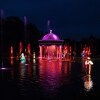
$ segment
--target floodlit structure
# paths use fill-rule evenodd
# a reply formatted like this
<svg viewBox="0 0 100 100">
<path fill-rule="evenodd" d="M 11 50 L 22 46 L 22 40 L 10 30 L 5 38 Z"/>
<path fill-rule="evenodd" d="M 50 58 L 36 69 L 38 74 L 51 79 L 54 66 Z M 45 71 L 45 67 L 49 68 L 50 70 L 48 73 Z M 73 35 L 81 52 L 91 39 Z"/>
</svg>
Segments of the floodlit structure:
<svg viewBox="0 0 100 100">
<path fill-rule="evenodd" d="M 39 42 L 39 47 L 40 49 L 39 54 L 39 58 L 46 59 L 61 59 L 62 58 L 63 50 L 63 46 L 64 40 L 60 40 L 60 39 L 56 34 L 52 33 L 52 30 L 50 30 L 50 32 L 45 35 L 42 39 L 42 40 L 37 41 Z"/>
</svg>

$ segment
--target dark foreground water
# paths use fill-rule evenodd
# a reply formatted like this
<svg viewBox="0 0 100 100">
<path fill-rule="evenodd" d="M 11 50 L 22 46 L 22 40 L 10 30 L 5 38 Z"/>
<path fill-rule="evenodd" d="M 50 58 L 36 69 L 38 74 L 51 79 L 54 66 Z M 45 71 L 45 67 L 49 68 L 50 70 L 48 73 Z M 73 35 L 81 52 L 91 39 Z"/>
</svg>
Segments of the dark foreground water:
<svg viewBox="0 0 100 100">
<path fill-rule="evenodd" d="M 99 60 L 95 60 L 94 63 L 93 67 L 92 65 L 91 75 L 88 75 L 84 66 L 82 66 L 82 62 L 74 61 L 76 62 L 60 61 L 53 61 L 55 60 L 43 61 L 35 60 L 27 61 L 27 64 L 22 64 L 21 62 L 14 59 L 11 62 L 10 59 L 6 59 L 5 63 L 4 61 L 4 66 L 8 68 L 7 70 L 0 70 L 0 100 L 77 100 L 75 99 L 79 100 L 84 99 L 84 100 L 88 99 L 88 100 L 92 98 L 92 99 L 96 100 L 97 96 L 99 99 L 100 95 L 100 62 Z"/>
</svg>

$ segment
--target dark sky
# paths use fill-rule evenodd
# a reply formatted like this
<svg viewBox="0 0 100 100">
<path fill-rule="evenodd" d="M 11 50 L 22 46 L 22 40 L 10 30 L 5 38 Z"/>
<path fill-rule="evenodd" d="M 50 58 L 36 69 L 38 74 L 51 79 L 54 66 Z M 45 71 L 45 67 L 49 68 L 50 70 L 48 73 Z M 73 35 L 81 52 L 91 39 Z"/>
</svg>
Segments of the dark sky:
<svg viewBox="0 0 100 100">
<path fill-rule="evenodd" d="M 37 26 L 39 30 L 44 32 L 47 31 L 47 21 L 50 20 L 50 26 L 53 31 L 53 33 L 58 34 L 58 36 L 62 37 L 69 37 L 75 39 L 81 39 L 81 37 L 86 37 L 92 34 L 97 37 L 100 37 L 100 1 L 98 0 L 0 0 L 0 6 L 4 11 L 4 17 L 11 16 L 17 16 L 21 18 L 22 19 L 25 17 L 23 16 L 27 16 L 27 18 L 28 22 L 32 22 L 33 23 Z"/>
</svg>

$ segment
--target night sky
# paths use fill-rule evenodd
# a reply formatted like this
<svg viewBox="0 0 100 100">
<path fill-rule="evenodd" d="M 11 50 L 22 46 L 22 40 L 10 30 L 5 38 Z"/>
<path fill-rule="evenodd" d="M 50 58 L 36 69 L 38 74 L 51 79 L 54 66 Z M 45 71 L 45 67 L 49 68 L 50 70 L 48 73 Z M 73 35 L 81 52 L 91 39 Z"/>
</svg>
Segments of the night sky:
<svg viewBox="0 0 100 100">
<path fill-rule="evenodd" d="M 4 17 L 11 16 L 17 16 L 21 18 L 23 21 L 24 16 L 27 16 L 27 19 L 30 24 L 30 22 L 34 24 L 35 24 L 40 31 L 46 32 L 47 30 L 47 21 L 50 20 L 50 28 L 54 31 L 52 32 L 63 38 L 69 38 L 69 37 L 73 39 L 80 39 L 83 37 L 87 37 L 91 35 L 93 35 L 97 37 L 100 37 L 100 1 L 98 0 L 0 0 L 0 9 L 3 9 L 4 11 Z"/>
</svg>

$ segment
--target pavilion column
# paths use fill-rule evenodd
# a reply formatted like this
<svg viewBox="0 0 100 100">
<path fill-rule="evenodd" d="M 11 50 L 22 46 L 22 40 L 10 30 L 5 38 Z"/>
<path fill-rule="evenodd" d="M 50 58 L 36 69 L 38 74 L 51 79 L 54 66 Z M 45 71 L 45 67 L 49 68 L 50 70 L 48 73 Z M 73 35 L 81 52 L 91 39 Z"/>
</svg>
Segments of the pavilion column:
<svg viewBox="0 0 100 100">
<path fill-rule="evenodd" d="M 42 59 L 42 46 L 39 46 L 40 50 L 40 56 Z"/>
<path fill-rule="evenodd" d="M 59 58 L 59 53 L 58 49 L 59 47 L 57 45 L 57 58 Z"/>
<path fill-rule="evenodd" d="M 47 46 L 46 44 L 45 56 L 46 59 L 47 57 Z"/>
<path fill-rule="evenodd" d="M 48 60 L 50 58 L 50 54 L 49 47 L 48 45 Z"/>
<path fill-rule="evenodd" d="M 57 56 L 58 52 L 57 45 L 56 48 L 56 52 L 57 50 L 56 54 L 56 58 L 59 58 Z"/>
<path fill-rule="evenodd" d="M 60 44 L 59 49 L 60 47 L 59 52 L 59 58 L 63 57 L 62 56 L 62 46 Z"/>
<path fill-rule="evenodd" d="M 47 58 L 49 58 L 49 50 L 48 52 L 49 48 L 48 50 L 49 46 L 47 46 Z"/>
<path fill-rule="evenodd" d="M 58 58 L 60 58 L 60 46 L 58 46 Z"/>
</svg>

